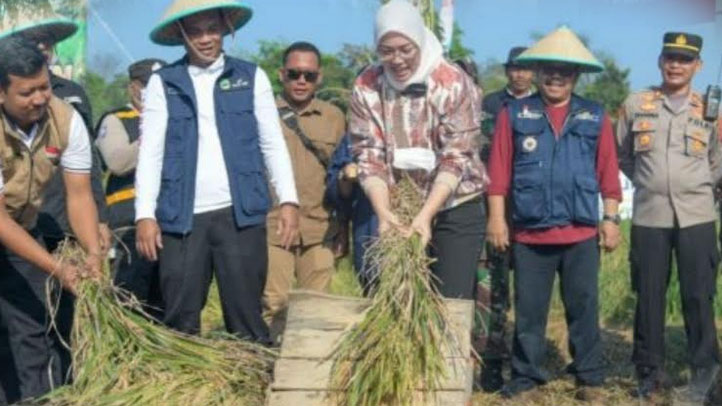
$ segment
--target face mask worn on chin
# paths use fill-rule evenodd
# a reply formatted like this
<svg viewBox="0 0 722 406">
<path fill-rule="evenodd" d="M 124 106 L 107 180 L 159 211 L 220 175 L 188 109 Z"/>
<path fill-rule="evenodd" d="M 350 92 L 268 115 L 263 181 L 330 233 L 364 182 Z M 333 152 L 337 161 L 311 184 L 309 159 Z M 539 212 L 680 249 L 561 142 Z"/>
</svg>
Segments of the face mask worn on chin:
<svg viewBox="0 0 722 406">
<path fill-rule="evenodd" d="M 436 154 L 432 150 L 425 148 L 413 147 L 411 148 L 399 148 L 394 151 L 394 158 L 392 166 L 396 169 L 405 170 L 423 170 L 430 173 L 436 168 Z"/>
</svg>

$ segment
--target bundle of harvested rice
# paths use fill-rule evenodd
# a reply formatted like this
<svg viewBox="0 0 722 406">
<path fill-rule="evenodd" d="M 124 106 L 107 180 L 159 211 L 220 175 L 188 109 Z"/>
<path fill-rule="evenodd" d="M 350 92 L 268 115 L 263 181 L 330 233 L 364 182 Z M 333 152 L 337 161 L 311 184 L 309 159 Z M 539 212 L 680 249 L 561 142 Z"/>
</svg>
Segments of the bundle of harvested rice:
<svg viewBox="0 0 722 406">
<path fill-rule="evenodd" d="M 440 387 L 441 381 L 446 375 L 445 357 L 441 348 L 455 348 L 449 328 L 447 310 L 435 286 L 429 266 L 432 262 L 418 235 L 410 237 L 397 230 L 392 230 L 379 237 L 368 250 L 366 260 L 371 262 L 379 272 L 373 287 L 371 305 L 362 321 L 347 332 L 335 351 L 331 387 L 341 389 L 334 401 L 340 406 L 411 406 L 416 392 L 422 387 L 428 396 Z M 405 177 L 391 190 L 391 208 L 402 224 L 409 224 L 423 205 L 422 195 L 409 177 Z"/>
<path fill-rule="evenodd" d="M 73 359 L 73 381 L 71 385 L 59 388 L 39 401 L 42 405 L 55 406 L 129 406 L 146 405 L 183 406 L 188 405 L 221 406 L 240 405 L 257 406 L 263 404 L 266 388 L 270 380 L 274 353 L 262 346 L 229 337 L 210 340 L 178 333 L 149 320 L 143 313 L 140 303 L 131 296 L 115 287 L 108 278 L 99 282 L 86 280 L 78 284 L 74 325 L 70 346 Z M 60 250 L 60 259 L 78 265 L 83 263 L 83 253 L 77 246 L 66 243 Z"/>
</svg>

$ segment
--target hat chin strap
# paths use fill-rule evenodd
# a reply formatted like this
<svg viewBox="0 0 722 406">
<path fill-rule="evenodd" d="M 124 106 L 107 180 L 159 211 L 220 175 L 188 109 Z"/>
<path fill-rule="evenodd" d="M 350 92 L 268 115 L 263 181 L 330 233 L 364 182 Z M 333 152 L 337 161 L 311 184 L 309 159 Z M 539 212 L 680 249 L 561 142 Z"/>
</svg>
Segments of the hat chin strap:
<svg viewBox="0 0 722 406">
<path fill-rule="evenodd" d="M 180 20 L 175 21 L 186 43 L 195 53 L 197 58 L 201 60 L 204 63 L 212 64 L 217 58 L 213 58 L 207 57 L 200 53 L 191 41 L 184 28 Z M 221 17 L 227 26 L 233 40 L 235 37 L 235 31 L 229 19 L 227 14 L 220 10 Z"/>
</svg>

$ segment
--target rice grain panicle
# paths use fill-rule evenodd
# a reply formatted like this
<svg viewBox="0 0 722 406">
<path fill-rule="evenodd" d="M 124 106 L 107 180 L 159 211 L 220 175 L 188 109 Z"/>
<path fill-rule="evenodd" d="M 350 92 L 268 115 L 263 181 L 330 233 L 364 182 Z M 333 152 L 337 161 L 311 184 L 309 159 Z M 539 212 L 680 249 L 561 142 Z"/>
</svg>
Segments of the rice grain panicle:
<svg viewBox="0 0 722 406">
<path fill-rule="evenodd" d="M 424 402 L 430 401 L 447 374 L 444 348 L 454 351 L 458 348 L 450 332 L 450 319 L 441 295 L 436 288 L 429 266 L 433 261 L 429 256 L 418 235 L 408 237 L 398 230 L 391 230 L 379 237 L 369 248 L 365 259 L 377 270 L 377 279 L 373 282 L 370 305 L 363 320 L 349 329 L 332 354 L 334 360 L 330 386 L 340 390 L 333 395 L 333 401 L 340 406 L 411 406 L 418 397 L 414 395 L 422 388 Z M 408 226 L 424 204 L 422 194 L 409 176 L 404 176 L 391 191 L 391 208 L 401 224 Z"/>
<path fill-rule="evenodd" d="M 133 296 L 112 284 L 108 275 L 99 281 L 84 280 L 78 283 L 73 328 L 70 346 L 73 364 L 72 384 L 61 387 L 38 400 L 38 404 L 50 406 L 128 406 L 147 405 L 182 406 L 193 405 L 216 406 L 257 406 L 263 404 L 266 388 L 270 381 L 275 353 L 259 344 L 244 341 L 228 335 L 213 340 L 179 333 L 150 320 L 140 304 Z M 78 266 L 84 265 L 84 253 L 76 244 L 65 242 L 56 255 L 62 260 Z"/>
</svg>

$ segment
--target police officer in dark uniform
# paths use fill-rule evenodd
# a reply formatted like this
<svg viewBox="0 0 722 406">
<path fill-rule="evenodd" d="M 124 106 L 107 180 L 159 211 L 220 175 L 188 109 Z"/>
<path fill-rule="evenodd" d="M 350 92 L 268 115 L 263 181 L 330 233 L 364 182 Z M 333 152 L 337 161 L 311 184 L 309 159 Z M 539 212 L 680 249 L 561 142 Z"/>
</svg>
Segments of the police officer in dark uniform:
<svg viewBox="0 0 722 406">
<path fill-rule="evenodd" d="M 131 292 L 145 305 L 146 312 L 158 319 L 162 318 L 162 305 L 158 277 L 158 265 L 138 255 L 135 243 L 135 191 L 134 187 L 140 132 L 140 113 L 142 109 L 142 94 L 152 73 L 167 64 L 163 61 L 158 59 L 144 59 L 129 66 L 128 71 L 130 81 L 128 85 L 129 103 L 125 106 L 104 114 L 99 122 L 95 144 L 110 175 L 106 185 L 106 202 L 108 206 L 109 225 L 117 237 L 119 243 L 113 244 L 110 253 L 112 270 L 116 284 Z"/>
<path fill-rule="evenodd" d="M 482 353 L 482 372 L 480 378 L 480 385 L 484 391 L 495 392 L 501 389 L 504 383 L 502 373 L 504 361 L 509 359 L 509 352 L 506 342 L 506 335 L 507 313 L 510 309 L 509 286 L 509 275 L 511 256 L 509 252 L 499 252 L 488 243 L 485 250 L 486 266 L 489 270 L 490 282 L 490 295 L 488 333 L 485 347 Z M 511 101 L 532 95 L 533 69 L 526 65 L 520 65 L 514 60 L 528 48 L 519 46 L 511 49 L 504 67 L 508 82 L 505 88 L 485 96 L 483 101 L 482 144 L 481 154 L 484 162 L 488 163 L 489 150 L 497 116 L 502 109 Z"/>
</svg>

